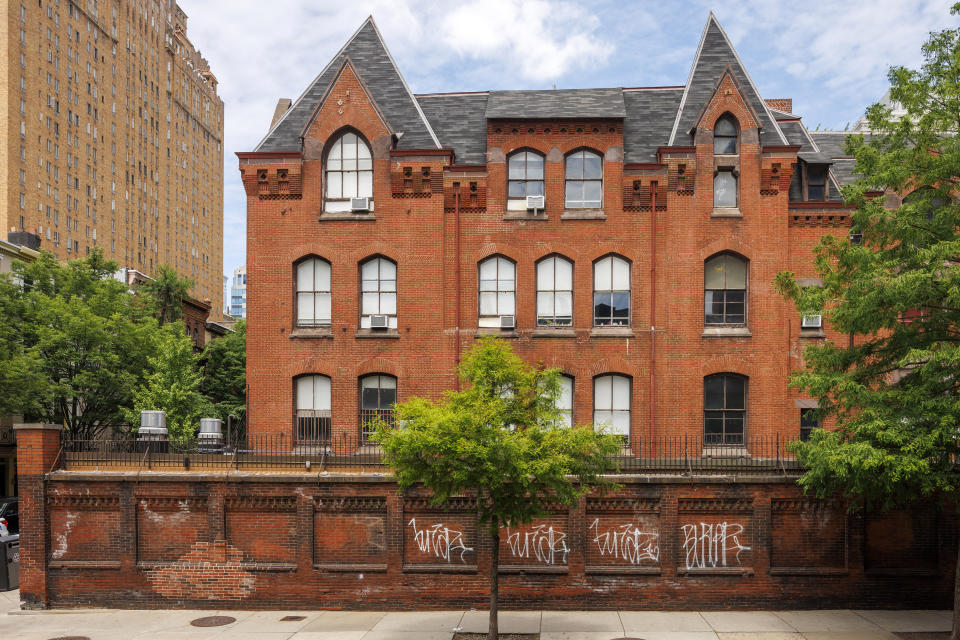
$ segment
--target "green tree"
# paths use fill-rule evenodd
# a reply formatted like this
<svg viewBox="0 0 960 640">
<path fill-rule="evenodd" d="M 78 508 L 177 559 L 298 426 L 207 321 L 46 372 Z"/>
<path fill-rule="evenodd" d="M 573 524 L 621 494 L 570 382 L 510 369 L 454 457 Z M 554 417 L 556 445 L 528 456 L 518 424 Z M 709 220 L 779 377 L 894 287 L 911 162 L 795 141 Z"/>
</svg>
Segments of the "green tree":
<svg viewBox="0 0 960 640">
<path fill-rule="evenodd" d="M 395 413 L 400 430 L 380 423 L 375 436 L 382 446 L 386 463 L 393 467 L 400 491 L 420 483 L 432 492 L 431 503 L 443 506 L 449 498 L 466 493 L 476 494 L 480 526 L 487 529 L 491 545 L 489 638 L 497 638 L 498 567 L 501 526 L 526 524 L 547 513 L 551 504 L 573 504 L 592 487 L 608 488 L 614 486 L 602 477 L 612 455 L 620 449 L 619 439 L 587 426 L 566 429 L 556 403 L 559 393 L 559 371 L 539 370 L 526 365 L 503 340 L 482 339 L 471 349 L 457 370 L 466 387 L 461 391 L 447 391 L 440 403 L 416 397 L 396 406 Z"/>
<path fill-rule="evenodd" d="M 193 288 L 195 283 L 192 279 L 180 276 L 174 268 L 167 265 L 160 265 L 154 275 L 153 279 L 145 281 L 139 285 L 138 292 L 161 325 L 178 320 L 182 317 L 182 308 L 183 300 L 189 297 L 189 290 Z"/>
<path fill-rule="evenodd" d="M 171 442 L 179 446 L 188 446 L 194 444 L 200 417 L 212 417 L 213 407 L 207 398 L 200 391 L 202 376 L 198 365 L 199 357 L 195 354 L 192 341 L 186 335 L 182 322 L 175 322 L 164 326 L 160 331 L 157 351 L 149 360 L 149 373 L 144 383 L 137 388 L 134 394 L 133 409 L 126 414 L 130 425 L 139 424 L 140 412 L 144 410 L 163 410 L 166 414 L 166 424 Z"/>
<path fill-rule="evenodd" d="M 229 415 L 240 417 L 244 415 L 246 408 L 246 336 L 244 320 L 238 320 L 233 328 L 233 332 L 209 342 L 205 347 L 202 358 L 203 370 L 202 391 L 213 405 L 217 417 L 226 422 Z"/>
<path fill-rule="evenodd" d="M 804 370 L 793 373 L 792 384 L 818 398 L 821 416 L 835 418 L 836 430 L 816 430 L 809 442 L 796 445 L 797 458 L 808 468 L 799 484 L 822 496 L 839 493 L 881 508 L 907 505 L 920 499 L 938 499 L 957 506 L 960 485 L 955 462 L 960 451 L 960 239 L 960 209 L 956 197 L 960 175 L 960 47 L 960 28 L 933 33 L 923 47 L 925 61 L 919 71 L 896 66 L 889 71 L 890 97 L 906 109 L 906 115 L 894 119 L 890 110 L 878 103 L 866 111 L 872 134 L 847 138 L 847 151 L 856 158 L 857 181 L 844 189 L 845 202 L 856 206 L 852 221 L 862 238 L 859 243 L 826 235 L 815 249 L 815 265 L 824 287 L 799 288 L 791 273 L 779 273 L 776 284 L 805 313 L 823 313 L 833 328 L 851 338 L 807 348 Z M 955 588 L 954 640 L 960 639 L 960 590 Z M 903 198 L 902 204 L 892 207 L 888 194 Z"/>
<path fill-rule="evenodd" d="M 0 342 L 5 360 L 0 367 L 0 410 L 22 414 L 27 418 L 62 424 L 68 434 L 85 440 L 124 424 L 124 408 L 131 405 L 134 390 L 147 369 L 147 362 L 155 347 L 156 324 L 129 293 L 126 286 L 112 277 L 118 265 L 103 258 L 102 250 L 95 248 L 88 257 L 62 264 L 46 251 L 33 263 L 14 262 L 13 277 L 0 278 Z"/>
</svg>

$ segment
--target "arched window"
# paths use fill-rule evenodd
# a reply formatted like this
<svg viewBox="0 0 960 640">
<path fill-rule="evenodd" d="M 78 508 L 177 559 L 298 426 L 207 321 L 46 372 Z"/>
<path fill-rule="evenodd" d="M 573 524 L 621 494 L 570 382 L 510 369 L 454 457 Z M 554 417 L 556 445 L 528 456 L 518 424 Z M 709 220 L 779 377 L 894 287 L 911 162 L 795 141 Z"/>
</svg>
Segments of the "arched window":
<svg viewBox="0 0 960 640">
<path fill-rule="evenodd" d="M 537 262 L 537 326 L 572 326 L 573 268 L 573 263 L 561 256 L 549 256 Z"/>
<path fill-rule="evenodd" d="M 373 197 L 372 185 L 373 181 L 372 160 L 370 149 L 366 142 L 354 132 L 347 131 L 334 141 L 327 152 L 325 169 L 326 173 L 326 197 L 329 211 L 331 202 L 342 201 L 347 205 L 341 210 L 349 210 L 349 199 L 355 197 Z M 334 205 L 333 210 L 340 209 Z"/>
<path fill-rule="evenodd" d="M 574 380 L 572 376 L 562 374 L 560 377 L 560 392 L 557 399 L 557 407 L 561 413 L 562 417 L 562 424 L 568 428 L 573 427 L 573 402 Z"/>
<path fill-rule="evenodd" d="M 704 377 L 704 444 L 743 445 L 746 425 L 747 390 L 748 377 L 731 373 L 721 373 Z"/>
<path fill-rule="evenodd" d="M 297 317 L 297 326 L 310 327 L 329 327 L 331 323 L 331 268 L 329 263 L 323 259 L 312 257 L 303 260 L 296 265 Z"/>
<path fill-rule="evenodd" d="M 373 374 L 365 376 L 360 379 L 359 420 L 361 441 L 366 442 L 371 439 L 374 423 L 378 418 L 390 425 L 394 424 L 393 406 L 397 403 L 397 380 L 394 376 L 383 374 Z"/>
<path fill-rule="evenodd" d="M 610 432 L 628 439 L 630 432 L 631 413 L 630 409 L 631 381 L 627 376 L 616 374 L 597 376 L 594 380 L 594 425 L 606 425 Z"/>
<path fill-rule="evenodd" d="M 479 298 L 478 327 L 499 328 L 504 326 L 500 319 L 505 316 L 515 317 L 515 264 L 507 258 L 500 256 L 492 256 L 479 263 Z"/>
<path fill-rule="evenodd" d="M 626 326 L 630 325 L 630 262 L 618 256 L 608 256 L 594 263 L 594 326 L 609 326 L 613 325 Z"/>
<path fill-rule="evenodd" d="M 397 329 L 397 267 L 395 263 L 385 258 L 377 257 L 368 260 L 361 265 L 361 329 L 377 328 Z"/>
<path fill-rule="evenodd" d="M 567 156 L 565 164 L 565 208 L 600 208 L 602 204 L 602 194 L 603 160 L 601 155 L 595 152 L 587 150 L 579 150 Z"/>
<path fill-rule="evenodd" d="M 738 153 L 738 126 L 734 117 L 729 114 L 725 114 L 716 121 L 713 132 L 714 142 L 714 155 L 730 155 Z"/>
<path fill-rule="evenodd" d="M 331 440 L 331 383 L 329 377 L 322 375 L 304 375 L 295 379 L 296 435 L 296 442 L 322 442 Z"/>
<path fill-rule="evenodd" d="M 508 157 L 508 199 L 517 200 L 522 200 L 529 196 L 538 196 L 544 194 L 544 157 L 536 152 L 523 150 L 514 153 Z"/>
<path fill-rule="evenodd" d="M 746 260 L 732 254 L 721 254 L 708 259 L 705 263 L 704 281 L 705 285 L 705 324 L 711 325 L 722 324 L 745 324 L 747 315 L 747 289 L 748 265 Z"/>
</svg>

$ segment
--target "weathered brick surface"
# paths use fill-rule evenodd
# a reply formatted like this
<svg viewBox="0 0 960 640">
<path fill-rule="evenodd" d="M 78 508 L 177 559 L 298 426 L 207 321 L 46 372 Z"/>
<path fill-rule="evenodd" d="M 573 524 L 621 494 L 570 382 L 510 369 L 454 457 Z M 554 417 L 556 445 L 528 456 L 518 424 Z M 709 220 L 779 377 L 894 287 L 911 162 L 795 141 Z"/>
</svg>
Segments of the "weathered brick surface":
<svg viewBox="0 0 960 640">
<path fill-rule="evenodd" d="M 21 569 L 21 595 L 30 606 L 101 606 L 120 607 L 424 609 L 485 606 L 490 552 L 487 534 L 478 526 L 472 498 L 456 499 L 446 511 L 430 506 L 421 491 L 399 495 L 390 479 L 258 475 L 232 478 L 157 476 L 147 479 L 114 474 L 56 474 L 40 481 L 50 515 L 42 529 L 26 530 L 24 541 L 33 551 Z M 804 498 L 791 480 L 775 478 L 733 482 L 706 478 L 626 480 L 618 493 L 589 497 L 569 510 L 559 510 L 533 524 L 501 529 L 501 592 L 505 608 L 739 608 L 948 607 L 951 602 L 956 515 L 925 506 L 904 514 L 847 514 L 843 505 Z M 122 536 L 156 517 L 163 517 L 170 526 Z M 24 497 L 26 514 L 41 510 L 32 492 Z"/>
</svg>

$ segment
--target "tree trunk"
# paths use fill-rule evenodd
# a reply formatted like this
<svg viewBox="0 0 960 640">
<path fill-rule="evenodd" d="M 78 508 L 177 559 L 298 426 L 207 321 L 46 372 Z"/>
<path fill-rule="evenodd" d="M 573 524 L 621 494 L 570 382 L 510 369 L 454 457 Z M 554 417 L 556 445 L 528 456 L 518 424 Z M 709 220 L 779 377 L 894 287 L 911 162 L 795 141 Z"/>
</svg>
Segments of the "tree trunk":
<svg viewBox="0 0 960 640">
<path fill-rule="evenodd" d="M 490 537 L 492 545 L 491 551 L 490 572 L 490 602 L 488 636 L 488 640 L 498 640 L 498 577 L 499 555 L 499 522 L 497 518 L 493 518 L 490 527 Z"/>
<path fill-rule="evenodd" d="M 953 623 L 952 627 L 951 640 L 960 640 L 960 544 L 958 544 L 957 564 L 955 570 L 954 598 L 953 615 Z"/>
</svg>

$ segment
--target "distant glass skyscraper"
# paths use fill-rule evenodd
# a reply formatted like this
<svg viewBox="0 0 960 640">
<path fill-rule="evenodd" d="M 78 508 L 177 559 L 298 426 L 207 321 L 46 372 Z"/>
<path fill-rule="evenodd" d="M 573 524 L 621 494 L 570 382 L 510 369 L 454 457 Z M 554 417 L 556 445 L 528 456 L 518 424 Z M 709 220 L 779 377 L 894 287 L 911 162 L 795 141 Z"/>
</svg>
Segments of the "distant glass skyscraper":
<svg viewBox="0 0 960 640">
<path fill-rule="evenodd" d="M 246 318 L 246 288 L 247 278 L 245 264 L 234 270 L 231 284 L 229 314 L 234 317 L 241 318 Z"/>
</svg>

